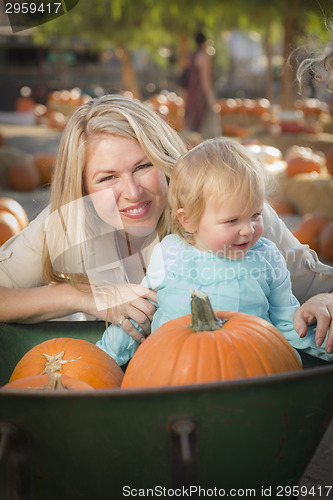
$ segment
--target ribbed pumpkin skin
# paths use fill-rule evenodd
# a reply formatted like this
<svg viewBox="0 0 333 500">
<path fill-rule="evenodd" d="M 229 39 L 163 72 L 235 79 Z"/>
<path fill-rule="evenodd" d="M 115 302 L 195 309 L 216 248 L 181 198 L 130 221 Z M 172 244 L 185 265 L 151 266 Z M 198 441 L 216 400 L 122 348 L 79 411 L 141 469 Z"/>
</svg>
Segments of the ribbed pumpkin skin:
<svg viewBox="0 0 333 500">
<path fill-rule="evenodd" d="M 44 374 L 45 375 L 32 376 L 21 378 L 8 383 L 1 388 L 4 389 L 10 389 L 43 390 L 53 390 L 60 391 L 57 387 L 53 389 L 46 387 L 49 381 L 50 375 Z M 62 374 L 61 379 L 64 386 L 64 390 L 93 390 L 95 389 L 82 380 L 78 380 L 67 376 Z"/>
<path fill-rule="evenodd" d="M 282 335 L 273 325 L 262 319 L 242 313 L 227 311 L 214 312 L 219 319 L 229 319 L 219 330 L 196 332 L 187 327 L 191 324 L 191 314 L 167 322 L 154 332 L 141 344 L 128 365 L 122 383 L 122 389 L 129 388 L 184 385 L 256 377 L 284 372 L 301 370 L 302 367 L 297 355 L 286 339 Z"/>
<path fill-rule="evenodd" d="M 46 359 L 43 352 L 49 356 L 65 352 L 61 360 L 73 360 L 62 365 L 59 369 L 60 373 L 85 382 L 96 389 L 101 388 L 111 388 L 120 387 L 123 376 L 123 372 L 117 363 L 107 354 L 95 345 L 87 341 L 81 339 L 63 338 L 54 338 L 46 341 L 36 346 L 26 353 L 17 364 L 10 379 L 10 382 L 24 377 L 42 374 L 45 368 Z"/>
</svg>

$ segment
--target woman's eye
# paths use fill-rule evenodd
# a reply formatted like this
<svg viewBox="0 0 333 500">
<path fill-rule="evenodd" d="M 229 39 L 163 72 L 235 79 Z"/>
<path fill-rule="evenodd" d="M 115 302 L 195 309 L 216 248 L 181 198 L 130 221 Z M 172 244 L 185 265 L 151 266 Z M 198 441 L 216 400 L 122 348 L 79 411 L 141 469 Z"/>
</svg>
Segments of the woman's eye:
<svg viewBox="0 0 333 500">
<path fill-rule="evenodd" d="M 154 165 L 150 162 L 140 165 L 139 165 L 135 168 L 135 172 L 136 171 L 148 168 L 153 166 Z"/>
<path fill-rule="evenodd" d="M 115 179 L 115 176 L 114 175 L 110 175 L 105 177 L 104 177 L 100 180 L 100 184 L 101 183 L 113 180 Z"/>
<path fill-rule="evenodd" d="M 252 215 L 252 219 L 258 219 L 261 215 L 261 213 L 256 213 Z"/>
<path fill-rule="evenodd" d="M 232 219 L 225 222 L 231 224 L 232 224 L 237 222 L 239 220 L 237 219 Z"/>
</svg>

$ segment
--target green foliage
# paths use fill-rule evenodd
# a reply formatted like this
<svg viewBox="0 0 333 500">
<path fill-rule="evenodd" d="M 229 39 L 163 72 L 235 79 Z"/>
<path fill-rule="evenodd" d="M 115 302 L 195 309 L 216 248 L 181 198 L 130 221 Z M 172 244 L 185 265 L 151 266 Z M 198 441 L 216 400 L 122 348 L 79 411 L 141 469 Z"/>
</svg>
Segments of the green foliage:
<svg viewBox="0 0 333 500">
<path fill-rule="evenodd" d="M 47 44 L 52 40 L 61 40 L 61 45 L 69 47 L 78 39 L 84 40 L 97 50 L 104 48 L 114 48 L 125 45 L 130 49 L 143 48 L 151 54 L 154 60 L 160 63 L 166 62 L 158 54 L 158 49 L 161 45 L 168 46 L 175 52 L 178 48 L 178 38 L 180 34 L 188 34 L 191 47 L 194 32 L 201 29 L 221 46 L 220 32 L 232 29 L 255 30 L 265 36 L 269 26 L 269 35 L 272 42 L 282 42 L 286 16 L 293 14 L 297 17 L 298 32 L 294 34 L 299 44 L 304 44 L 308 34 L 324 41 L 328 34 L 325 24 L 330 15 L 320 3 L 312 0 L 244 0 L 97 0 L 80 0 L 76 7 L 67 14 L 35 29 L 36 39 L 39 43 Z M 225 66 L 225 53 L 221 57 Z"/>
</svg>

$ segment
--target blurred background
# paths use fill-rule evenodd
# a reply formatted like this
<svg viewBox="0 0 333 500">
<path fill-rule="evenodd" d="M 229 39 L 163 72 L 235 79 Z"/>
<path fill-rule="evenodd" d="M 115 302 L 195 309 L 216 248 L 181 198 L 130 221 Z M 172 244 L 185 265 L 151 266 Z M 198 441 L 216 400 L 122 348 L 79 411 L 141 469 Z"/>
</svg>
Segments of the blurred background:
<svg viewBox="0 0 333 500">
<path fill-rule="evenodd" d="M 270 0 L 207 0 L 135 0 L 81 0 L 64 15 L 33 28 L 25 29 L 24 22 L 13 33 L 4 0 L 0 0 L 0 187 L 2 197 L 13 198 L 22 204 L 30 220 L 48 203 L 48 190 L 61 133 L 74 110 L 85 101 L 110 92 L 121 93 L 144 101 L 159 113 L 182 135 L 189 148 L 203 140 L 201 134 L 186 127 L 184 113 L 187 91 L 181 84 L 181 77 L 195 48 L 194 37 L 197 32 L 202 31 L 207 39 L 205 50 L 212 60 L 214 91 L 218 105 L 219 133 L 244 143 L 259 155 L 278 181 L 270 201 L 300 240 L 318 251 L 324 260 L 331 262 L 333 258 L 333 204 L 332 95 L 326 90 L 326 82 L 310 73 L 305 75 L 300 86 L 296 76 L 297 67 L 305 58 L 318 53 L 332 36 L 332 0 Z M 325 241 L 319 251 L 319 232 L 328 221 L 332 224 Z M 311 216 L 311 231 L 298 225 Z M 25 18 L 27 26 L 36 19 L 36 13 Z"/>
</svg>

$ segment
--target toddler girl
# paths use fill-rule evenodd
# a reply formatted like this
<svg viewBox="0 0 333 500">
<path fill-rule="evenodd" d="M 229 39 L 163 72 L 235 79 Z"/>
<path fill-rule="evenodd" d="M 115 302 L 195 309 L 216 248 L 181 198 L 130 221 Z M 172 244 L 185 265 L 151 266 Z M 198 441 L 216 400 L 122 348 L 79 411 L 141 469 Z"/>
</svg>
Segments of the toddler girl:
<svg viewBox="0 0 333 500">
<path fill-rule="evenodd" d="M 293 328 L 293 316 L 299 305 L 291 290 L 291 283 L 285 260 L 273 242 L 261 236 L 263 232 L 262 212 L 264 207 L 267 175 L 259 160 L 243 146 L 234 141 L 220 138 L 204 141 L 181 157 L 172 172 L 168 195 L 171 210 L 173 234 L 168 235 L 154 248 L 146 275 L 142 284 L 157 291 L 158 307 L 153 319 L 151 332 L 171 319 L 190 313 L 191 290 L 201 290 L 207 294 L 214 310 L 233 310 L 257 316 L 269 321 L 279 329 L 293 347 L 327 360 L 333 360 L 333 355 L 325 352 L 325 343 L 319 347 L 315 344 L 314 331 L 310 327 L 307 336 L 301 339 Z M 116 325 L 110 325 L 97 345 L 107 352 L 121 365 L 126 363 L 134 353 L 139 344 Z"/>
</svg>

